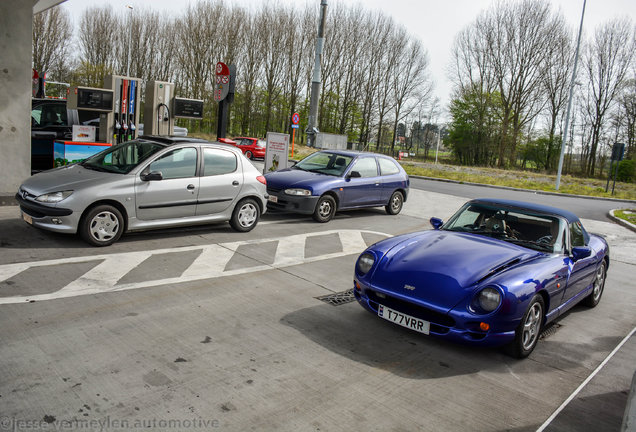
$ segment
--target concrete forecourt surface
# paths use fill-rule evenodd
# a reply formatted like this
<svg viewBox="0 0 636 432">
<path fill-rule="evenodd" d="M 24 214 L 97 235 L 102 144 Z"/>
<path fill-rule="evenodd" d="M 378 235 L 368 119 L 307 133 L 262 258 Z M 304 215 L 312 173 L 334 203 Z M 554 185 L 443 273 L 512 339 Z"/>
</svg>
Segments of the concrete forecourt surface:
<svg viewBox="0 0 636 432">
<path fill-rule="evenodd" d="M 620 430 L 636 359 L 636 282 L 636 233 L 606 220 L 582 219 L 587 230 L 605 235 L 611 247 L 611 262 L 603 299 L 594 310 L 578 305 L 546 332 L 529 359 L 517 361 L 494 349 L 474 349 L 424 336 L 376 318 L 351 301 L 335 306 L 317 298 L 351 289 L 353 266 L 358 254 L 368 245 L 387 236 L 428 228 L 431 215 L 446 219 L 468 199 L 413 188 L 401 214 L 389 217 L 382 209 L 343 213 L 327 224 L 318 224 L 306 216 L 267 214 L 251 234 L 235 234 L 227 224 L 126 235 L 110 248 L 90 248 L 78 238 L 36 230 L 21 221 L 17 207 L 0 207 L 0 430 L 244 430 L 320 431 L 387 430 L 455 431 Z M 484 190 L 484 196 L 494 196 L 493 190 Z"/>
</svg>

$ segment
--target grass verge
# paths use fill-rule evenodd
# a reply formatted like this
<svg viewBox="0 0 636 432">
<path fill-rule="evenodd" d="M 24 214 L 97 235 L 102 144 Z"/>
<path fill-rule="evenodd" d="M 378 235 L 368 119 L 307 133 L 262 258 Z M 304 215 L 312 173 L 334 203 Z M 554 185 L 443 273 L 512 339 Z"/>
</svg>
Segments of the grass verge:
<svg viewBox="0 0 636 432">
<path fill-rule="evenodd" d="M 629 209 L 623 209 L 614 211 L 614 216 L 636 225 L 636 208 L 633 208 Z"/>
</svg>

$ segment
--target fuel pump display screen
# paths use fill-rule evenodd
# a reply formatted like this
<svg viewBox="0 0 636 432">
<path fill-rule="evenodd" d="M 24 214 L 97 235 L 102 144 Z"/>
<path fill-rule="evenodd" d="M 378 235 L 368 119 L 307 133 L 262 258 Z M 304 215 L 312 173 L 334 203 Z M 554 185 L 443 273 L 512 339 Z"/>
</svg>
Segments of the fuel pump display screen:
<svg viewBox="0 0 636 432">
<path fill-rule="evenodd" d="M 173 112 L 174 117 L 182 118 L 186 118 L 203 119 L 203 100 L 190 99 L 180 98 L 174 97 L 174 105 Z"/>
<path fill-rule="evenodd" d="M 84 87 L 71 88 L 68 97 L 68 107 L 71 109 L 86 110 L 104 112 L 109 112 L 113 110 L 113 91 L 111 90 L 88 88 Z"/>
</svg>

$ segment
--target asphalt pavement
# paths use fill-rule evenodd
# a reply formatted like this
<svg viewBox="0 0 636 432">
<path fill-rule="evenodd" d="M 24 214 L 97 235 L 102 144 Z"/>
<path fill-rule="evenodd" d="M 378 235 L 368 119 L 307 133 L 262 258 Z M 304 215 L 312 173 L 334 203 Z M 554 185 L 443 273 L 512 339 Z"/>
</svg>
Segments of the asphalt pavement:
<svg viewBox="0 0 636 432">
<path fill-rule="evenodd" d="M 343 213 L 328 224 L 316 224 L 308 217 L 268 214 L 249 235 L 236 234 L 225 224 L 126 235 L 110 248 L 94 249 L 75 237 L 36 230 L 20 221 L 18 207 L 0 207 L 0 430 L 58 429 L 87 430 L 173 429 L 178 430 L 403 430 L 446 431 L 619 430 L 634 372 L 636 291 L 634 285 L 636 234 L 603 218 L 583 217 L 585 228 L 605 235 L 611 245 L 612 261 L 602 302 L 594 309 L 576 307 L 547 332 L 530 358 L 519 362 L 495 350 L 477 350 L 425 337 L 381 321 L 353 303 L 329 304 L 320 298 L 350 289 L 355 256 L 368 245 L 386 236 L 429 228 L 428 217 L 448 218 L 468 197 L 413 188 L 401 215 L 387 217 L 382 209 Z"/>
</svg>

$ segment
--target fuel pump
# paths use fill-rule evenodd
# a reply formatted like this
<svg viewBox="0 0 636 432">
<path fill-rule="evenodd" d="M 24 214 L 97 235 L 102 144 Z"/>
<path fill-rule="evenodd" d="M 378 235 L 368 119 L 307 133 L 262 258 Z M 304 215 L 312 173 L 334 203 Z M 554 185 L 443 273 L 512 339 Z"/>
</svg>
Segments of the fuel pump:
<svg viewBox="0 0 636 432">
<path fill-rule="evenodd" d="M 174 95 L 175 87 L 174 83 L 159 81 L 149 81 L 146 86 L 144 117 L 144 134 L 151 135 L 173 135 L 174 131 L 174 112 L 170 112 Z"/>
<path fill-rule="evenodd" d="M 107 89 L 112 89 L 114 97 L 113 112 L 100 116 L 100 138 L 103 131 L 109 142 L 116 144 L 136 138 L 137 125 L 139 124 L 139 94 L 138 90 L 141 79 L 116 75 L 110 75 L 105 77 L 104 87 Z"/>
</svg>

